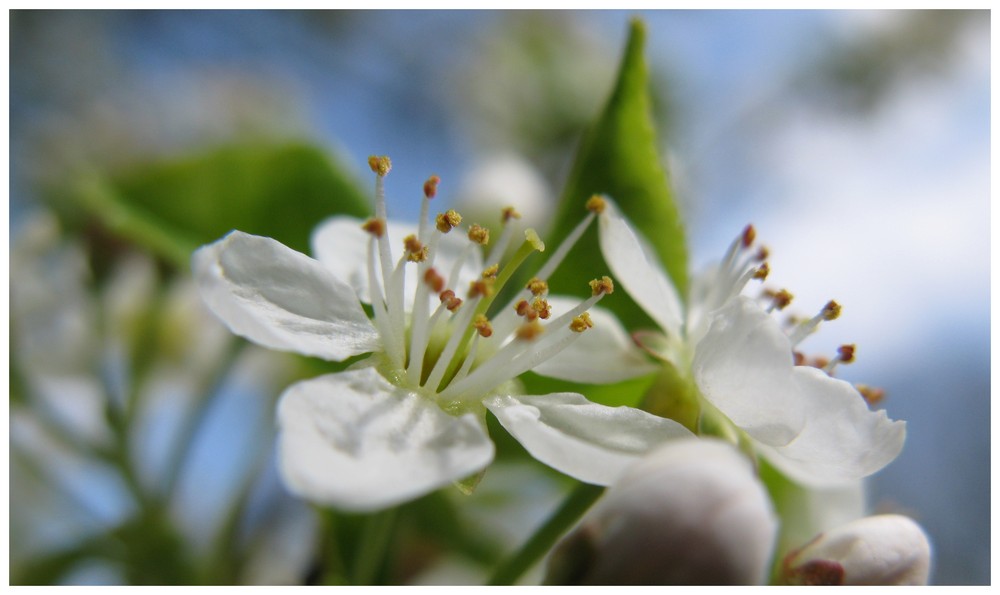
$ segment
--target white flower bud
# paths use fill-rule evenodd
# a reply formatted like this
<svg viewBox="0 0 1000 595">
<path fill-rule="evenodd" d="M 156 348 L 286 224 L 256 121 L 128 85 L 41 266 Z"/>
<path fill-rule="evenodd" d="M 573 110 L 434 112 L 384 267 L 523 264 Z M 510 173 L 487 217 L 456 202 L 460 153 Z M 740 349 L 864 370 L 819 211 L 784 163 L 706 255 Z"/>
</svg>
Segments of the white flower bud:
<svg viewBox="0 0 1000 595">
<path fill-rule="evenodd" d="M 556 548 L 550 560 L 547 582 L 578 584 L 761 584 L 766 580 L 778 525 L 769 497 L 753 471 L 750 461 L 727 443 L 706 439 L 677 440 L 652 452 L 629 469 L 588 514 L 577 529 Z"/>
<path fill-rule="evenodd" d="M 784 564 L 785 580 L 791 583 L 865 585 L 926 585 L 929 577 L 930 557 L 930 545 L 926 535 L 917 523 L 902 515 L 878 515 L 861 518 L 819 535 L 804 547 L 788 556 Z"/>
</svg>

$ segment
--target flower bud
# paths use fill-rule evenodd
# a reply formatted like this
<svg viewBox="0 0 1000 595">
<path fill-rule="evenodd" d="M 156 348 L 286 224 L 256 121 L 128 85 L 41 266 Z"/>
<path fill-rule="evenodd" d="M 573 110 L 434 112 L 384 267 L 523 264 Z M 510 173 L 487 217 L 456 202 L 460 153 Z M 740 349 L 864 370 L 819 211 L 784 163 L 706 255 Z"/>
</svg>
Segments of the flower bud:
<svg viewBox="0 0 1000 595">
<path fill-rule="evenodd" d="M 787 557 L 784 564 L 785 581 L 795 584 L 896 585 L 926 585 L 929 577 L 930 547 L 927 537 L 918 524 L 905 516 L 889 514 L 865 517 L 820 534 L 810 542 Z"/>
<path fill-rule="evenodd" d="M 727 443 L 707 438 L 675 441 L 656 449 L 631 467 L 586 516 L 577 530 L 558 545 L 549 561 L 547 584 L 761 584 L 765 581 L 778 527 L 769 497 L 753 471 L 750 461 Z"/>
</svg>

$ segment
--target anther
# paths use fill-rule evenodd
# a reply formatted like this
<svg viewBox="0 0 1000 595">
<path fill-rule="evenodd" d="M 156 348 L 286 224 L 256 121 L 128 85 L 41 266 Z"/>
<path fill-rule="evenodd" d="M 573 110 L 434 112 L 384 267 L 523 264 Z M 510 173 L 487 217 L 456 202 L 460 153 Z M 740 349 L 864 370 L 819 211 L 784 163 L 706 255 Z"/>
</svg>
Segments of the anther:
<svg viewBox="0 0 1000 595">
<path fill-rule="evenodd" d="M 533 295 L 538 296 L 547 293 L 548 289 L 547 282 L 536 277 L 531 279 L 526 286 L 526 287 Z"/>
<path fill-rule="evenodd" d="M 462 220 L 461 214 L 454 210 L 449 210 L 444 213 L 438 214 L 436 218 L 436 228 L 442 233 L 447 233 L 460 224 Z"/>
<path fill-rule="evenodd" d="M 382 177 L 386 176 L 391 169 L 391 161 L 388 156 L 377 156 L 373 155 L 368 158 L 368 164 L 373 172 Z"/>
<path fill-rule="evenodd" d="M 885 396 L 885 392 L 884 389 L 873 387 L 863 384 L 856 384 L 855 387 L 867 403 L 871 406 L 876 404 L 883 400 Z"/>
<path fill-rule="evenodd" d="M 522 299 L 513 307 L 518 316 L 522 316 L 522 317 L 534 312 L 527 300 Z"/>
<path fill-rule="evenodd" d="M 759 247 L 757 252 L 755 256 L 755 260 L 759 262 L 763 262 L 769 257 L 770 253 L 767 247 L 763 245 Z"/>
<path fill-rule="evenodd" d="M 588 329 L 593 328 L 593 322 L 588 312 L 585 312 L 571 320 L 570 327 L 571 331 L 578 333 L 581 333 Z"/>
<path fill-rule="evenodd" d="M 853 344 L 847 344 L 839 346 L 838 351 L 838 358 L 841 363 L 849 364 L 855 360 L 855 354 L 856 346 Z"/>
<path fill-rule="evenodd" d="M 793 351 L 792 356 L 793 354 L 793 361 L 795 366 L 801 366 L 805 364 L 805 355 L 802 353 L 797 351 Z"/>
<path fill-rule="evenodd" d="M 744 229 L 741 236 L 741 241 L 744 248 L 749 248 L 753 243 L 756 237 L 756 233 L 755 228 L 751 225 L 747 225 Z"/>
<path fill-rule="evenodd" d="M 499 270 L 499 264 L 495 264 L 483 270 L 482 277 L 484 279 L 494 279 L 497 277 Z"/>
<path fill-rule="evenodd" d="M 786 288 L 773 293 L 772 298 L 773 298 L 772 305 L 773 309 L 781 310 L 788 306 L 792 301 L 794 297 Z"/>
<path fill-rule="evenodd" d="M 544 299 L 539 297 L 533 300 L 531 307 L 532 311 L 541 319 L 548 319 L 551 315 L 551 308 L 549 303 Z"/>
<path fill-rule="evenodd" d="M 589 198 L 585 205 L 586 210 L 599 215 L 605 211 L 607 204 L 604 198 L 595 194 Z"/>
<path fill-rule="evenodd" d="M 444 290 L 445 280 L 434 268 L 429 268 L 424 275 L 424 280 L 433 293 L 440 293 Z"/>
<path fill-rule="evenodd" d="M 764 262 L 760 266 L 756 268 L 753 274 L 754 279 L 762 280 L 766 279 L 769 274 L 770 270 L 768 263 Z"/>
<path fill-rule="evenodd" d="M 829 321 L 836 320 L 840 315 L 841 311 L 841 307 L 836 301 L 830 300 L 824 307 L 821 313 L 824 320 Z"/>
<path fill-rule="evenodd" d="M 517 339 L 528 341 L 534 340 L 545 331 L 545 327 L 536 321 L 533 320 L 519 326 L 515 333 Z"/>
<path fill-rule="evenodd" d="M 473 319 L 473 326 L 481 337 L 488 338 L 493 334 L 493 330 L 491 324 L 485 315 L 479 314 Z"/>
<path fill-rule="evenodd" d="M 491 296 L 493 292 L 493 279 L 481 279 L 471 282 L 468 294 L 469 298 L 481 297 L 486 298 Z"/>
<path fill-rule="evenodd" d="M 385 232 L 386 225 L 384 220 L 377 218 L 370 218 L 361 226 L 363 230 L 371 234 L 376 237 L 382 237 Z"/>
<path fill-rule="evenodd" d="M 609 276 L 604 276 L 600 279 L 595 279 L 589 282 L 592 291 L 592 295 L 595 296 L 603 294 L 612 294 L 614 290 L 614 285 L 612 280 Z"/>
<path fill-rule="evenodd" d="M 520 219 L 521 215 L 513 206 L 509 206 L 502 209 L 501 218 L 504 223 L 508 222 L 512 219 Z"/>
<path fill-rule="evenodd" d="M 411 262 L 422 262 L 426 260 L 428 255 L 428 248 L 419 241 L 415 235 L 409 235 L 404 240 L 404 246 L 407 253 L 407 260 Z"/>
<path fill-rule="evenodd" d="M 481 245 L 486 245 L 489 241 L 489 230 L 477 224 L 473 224 L 469 229 L 468 235 L 469 239 Z"/>
<path fill-rule="evenodd" d="M 462 305 L 463 301 L 455 295 L 454 291 L 449 289 L 442 292 L 439 297 L 441 302 L 444 303 L 448 310 L 453 312 Z"/>
<path fill-rule="evenodd" d="M 424 183 L 423 188 L 424 194 L 427 199 L 433 199 L 436 195 L 438 186 L 440 182 L 440 177 L 436 175 L 433 175 Z"/>
<path fill-rule="evenodd" d="M 810 366 L 821 369 L 826 370 L 830 363 L 829 359 L 823 356 L 815 356 L 809 364 Z"/>
</svg>

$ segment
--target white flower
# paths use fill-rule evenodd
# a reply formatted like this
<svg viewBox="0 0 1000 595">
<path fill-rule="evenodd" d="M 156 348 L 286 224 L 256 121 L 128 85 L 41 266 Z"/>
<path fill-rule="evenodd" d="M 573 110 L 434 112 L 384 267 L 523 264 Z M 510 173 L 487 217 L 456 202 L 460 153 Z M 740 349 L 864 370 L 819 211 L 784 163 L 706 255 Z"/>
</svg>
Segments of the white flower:
<svg viewBox="0 0 1000 595">
<path fill-rule="evenodd" d="M 818 535 L 806 545 L 786 556 L 782 568 L 782 577 L 785 582 L 794 584 L 855 585 L 926 585 L 929 579 L 930 565 L 930 545 L 926 535 L 917 523 L 905 516 L 886 514 L 862 518 Z"/>
<path fill-rule="evenodd" d="M 665 585 L 708 584 L 718 585 L 765 584 L 779 525 L 769 497 L 748 459 L 730 445 L 719 440 L 688 438 L 660 446 L 630 468 L 585 517 L 578 528 L 555 549 L 549 563 L 547 582 L 563 584 L 660 584 Z"/>
<path fill-rule="evenodd" d="M 693 278 L 691 290 L 685 305 L 650 249 L 610 201 L 599 221 L 601 251 L 617 280 L 663 331 L 640 333 L 635 337 L 647 350 L 672 366 L 680 377 L 693 386 L 696 421 L 681 420 L 746 444 L 796 481 L 813 486 L 835 486 L 876 472 L 897 457 L 905 438 L 905 423 L 889 420 L 884 411 L 872 412 L 857 388 L 829 375 L 838 358 L 822 369 L 796 364 L 795 346 L 824 320 L 836 318 L 841 307 L 831 300 L 818 315 L 786 332 L 769 313 L 786 305 L 792 296 L 784 291 L 774 293 L 768 309 L 739 293 L 751 279 L 766 277 L 768 264 L 758 264 L 765 255 L 753 248 L 754 230 L 750 226 L 730 247 L 722 263 Z M 853 358 L 853 346 L 843 346 L 838 360 L 849 361 Z"/>
<path fill-rule="evenodd" d="M 593 218 L 592 213 L 544 265 L 529 289 L 523 290 L 507 308 L 489 309 L 495 297 L 527 257 L 544 247 L 532 230 L 508 263 L 484 269 L 478 251 L 488 240 L 479 225 L 470 226 L 467 240 L 449 233 L 462 219 L 454 210 L 440 215 L 432 227 L 427 218 L 429 202 L 436 192 L 437 178 L 427 181 L 419 228 L 412 230 L 386 220 L 383 178 L 391 166 L 387 158 L 372 158 L 369 162 L 376 174 L 376 217 L 364 223 L 345 217 L 331 219 L 313 234 L 316 261 L 273 240 L 236 231 L 194 253 L 193 267 L 204 301 L 233 332 L 262 345 L 338 361 L 370 352 L 370 357 L 344 371 L 301 382 L 285 390 L 278 407 L 280 468 L 288 488 L 307 499 L 355 511 L 375 510 L 403 502 L 481 471 L 493 458 L 494 448 L 484 428 L 486 408 L 538 459 L 563 472 L 590 483 L 607 484 L 615 480 L 627 464 L 661 441 L 690 432 L 676 423 L 635 409 L 602 407 L 573 392 L 526 397 L 512 379 L 529 369 L 582 382 L 614 381 L 651 371 L 647 362 L 629 349 L 630 341 L 613 317 L 591 309 L 612 287 L 610 280 L 594 282 L 592 297 L 566 308 L 564 300 L 548 299 L 546 280 Z M 513 234 L 507 225 L 485 261 L 503 253 Z M 398 241 L 405 247 L 398 259 L 391 254 Z M 374 317 L 367 315 L 362 302 L 370 305 Z"/>
</svg>

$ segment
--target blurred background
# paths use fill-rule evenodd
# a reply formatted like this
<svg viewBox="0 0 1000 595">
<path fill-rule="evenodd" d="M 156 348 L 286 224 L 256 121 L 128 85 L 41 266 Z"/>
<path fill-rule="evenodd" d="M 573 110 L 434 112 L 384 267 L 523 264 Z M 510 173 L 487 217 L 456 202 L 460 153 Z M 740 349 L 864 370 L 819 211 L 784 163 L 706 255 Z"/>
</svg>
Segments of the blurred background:
<svg viewBox="0 0 1000 595">
<path fill-rule="evenodd" d="M 11 236 L 10 559 L 13 583 L 297 583 L 322 581 L 321 554 L 349 542 L 359 520 L 313 509 L 284 492 L 273 465 L 273 402 L 288 382 L 323 371 L 321 363 L 256 349 L 236 340 L 201 308 L 185 269 L 190 250 L 235 228 L 271 235 L 306 252 L 310 227 L 334 211 L 365 215 L 371 183 L 365 157 L 376 152 L 394 158 L 387 184 L 390 215 L 413 219 L 418 212 L 423 179 L 441 175 L 440 206 L 455 206 L 476 220 L 512 202 L 540 229 L 546 227 L 581 134 L 607 97 L 632 15 L 647 21 L 647 50 L 662 152 L 686 220 L 695 267 L 721 257 L 730 239 L 749 221 L 771 250 L 772 280 L 796 294 L 795 310 L 810 315 L 831 297 L 843 304 L 843 316 L 804 343 L 806 352 L 831 355 L 840 343 L 857 343 L 858 361 L 837 374 L 885 389 L 888 414 L 909 424 L 904 454 L 870 481 L 871 506 L 910 514 L 928 530 L 934 547 L 934 583 L 987 585 L 990 576 L 989 191 L 990 20 L 988 11 L 368 12 L 12 11 L 10 15 L 10 232 Z M 390 582 L 476 583 L 497 557 L 519 543 L 562 496 L 564 479 L 515 454 L 501 457 L 471 498 L 448 489 L 408 505 L 396 533 Z"/>
</svg>

